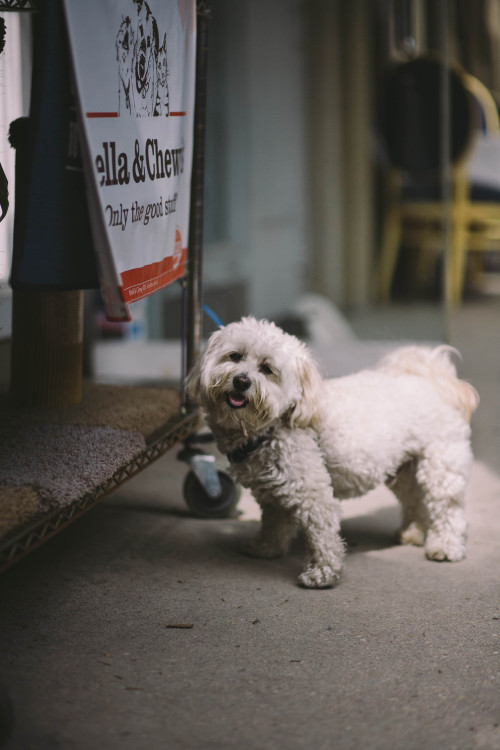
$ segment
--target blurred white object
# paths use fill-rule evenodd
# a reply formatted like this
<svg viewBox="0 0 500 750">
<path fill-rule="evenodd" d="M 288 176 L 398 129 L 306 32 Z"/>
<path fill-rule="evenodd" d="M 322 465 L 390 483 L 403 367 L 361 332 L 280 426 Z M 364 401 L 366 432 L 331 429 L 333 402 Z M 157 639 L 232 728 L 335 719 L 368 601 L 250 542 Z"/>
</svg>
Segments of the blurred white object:
<svg viewBox="0 0 500 750">
<path fill-rule="evenodd" d="M 143 384 L 158 382 L 164 382 L 175 384 L 180 382 L 181 372 L 181 344 L 180 340 L 158 341 L 146 341 L 121 339 L 116 341 L 99 341 L 94 344 L 94 380 L 104 383 Z"/>
<path fill-rule="evenodd" d="M 312 293 L 303 295 L 293 307 L 293 312 L 299 315 L 304 321 L 311 344 L 319 346 L 334 342 L 352 340 L 357 338 L 342 314 L 328 299 L 321 295 Z"/>
</svg>

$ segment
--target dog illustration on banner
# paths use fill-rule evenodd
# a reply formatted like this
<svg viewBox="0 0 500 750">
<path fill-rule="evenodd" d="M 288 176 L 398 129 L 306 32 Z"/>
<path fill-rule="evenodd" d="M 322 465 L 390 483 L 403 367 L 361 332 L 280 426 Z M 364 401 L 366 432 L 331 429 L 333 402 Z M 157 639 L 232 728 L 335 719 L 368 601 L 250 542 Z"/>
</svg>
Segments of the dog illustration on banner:
<svg viewBox="0 0 500 750">
<path fill-rule="evenodd" d="M 116 42 L 117 57 L 119 69 L 119 113 L 126 112 L 140 117 L 169 116 L 169 101 L 166 32 L 160 47 L 158 24 L 146 0 L 132 0 L 138 9 L 134 19 L 128 16 L 123 19 L 118 31 Z"/>
</svg>

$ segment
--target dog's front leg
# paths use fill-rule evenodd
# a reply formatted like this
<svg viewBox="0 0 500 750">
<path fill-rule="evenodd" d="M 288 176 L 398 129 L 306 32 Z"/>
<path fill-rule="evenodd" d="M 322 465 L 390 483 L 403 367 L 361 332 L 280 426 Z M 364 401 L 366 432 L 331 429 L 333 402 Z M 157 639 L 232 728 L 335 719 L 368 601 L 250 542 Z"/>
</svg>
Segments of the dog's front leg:
<svg viewBox="0 0 500 750">
<path fill-rule="evenodd" d="M 307 567 L 304 572 L 300 574 L 298 580 L 301 585 L 308 588 L 326 588 L 335 585 L 342 570 L 345 551 L 343 542 L 340 536 L 340 502 L 330 495 L 322 498 L 317 497 L 310 501 L 303 501 L 296 509 L 296 518 L 305 536 L 308 553 Z"/>
<path fill-rule="evenodd" d="M 245 552 L 255 557 L 268 558 L 272 558 L 284 556 L 288 551 L 291 544 L 297 533 L 297 524 L 293 515 L 292 511 L 270 503 L 266 503 L 261 505 L 262 509 L 261 525 L 259 535 L 245 545 Z"/>
</svg>

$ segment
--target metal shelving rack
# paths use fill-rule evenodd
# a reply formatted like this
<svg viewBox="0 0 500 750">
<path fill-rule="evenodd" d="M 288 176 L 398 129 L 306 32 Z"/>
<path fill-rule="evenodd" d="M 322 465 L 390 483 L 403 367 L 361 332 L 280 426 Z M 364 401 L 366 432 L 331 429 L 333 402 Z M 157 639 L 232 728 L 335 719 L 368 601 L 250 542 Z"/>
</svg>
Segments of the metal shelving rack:
<svg viewBox="0 0 500 750">
<path fill-rule="evenodd" d="M 207 76 L 208 32 L 211 10 L 209 0 L 197 0 L 197 42 L 193 161 L 191 188 L 191 207 L 189 236 L 188 271 L 183 283 L 183 324 L 181 334 L 183 345 L 180 409 L 162 428 L 155 431 L 154 438 L 146 442 L 146 448 L 141 454 L 125 462 L 119 469 L 76 502 L 27 523 L 0 542 L 0 572 L 4 570 L 52 537 L 114 490 L 146 468 L 175 445 L 187 440 L 196 432 L 200 422 L 199 412 L 185 403 L 183 376 L 191 367 L 198 353 L 202 334 L 202 263 L 203 241 L 203 204 L 206 88 Z M 0 4 L 0 11 L 37 12 L 37 0 L 2 0 Z"/>
</svg>

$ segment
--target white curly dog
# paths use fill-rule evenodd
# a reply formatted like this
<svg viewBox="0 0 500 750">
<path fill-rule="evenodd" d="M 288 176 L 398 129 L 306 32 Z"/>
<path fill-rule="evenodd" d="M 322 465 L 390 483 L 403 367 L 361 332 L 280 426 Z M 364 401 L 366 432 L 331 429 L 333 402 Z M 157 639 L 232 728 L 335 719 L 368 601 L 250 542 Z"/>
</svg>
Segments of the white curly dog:
<svg viewBox="0 0 500 750">
<path fill-rule="evenodd" d="M 402 505 L 401 543 L 424 545 L 428 559 L 458 561 L 465 557 L 466 526 L 464 496 L 472 459 L 469 419 L 479 400 L 474 387 L 457 378 L 447 345 L 433 348 L 414 346 L 401 348 L 388 355 L 374 368 L 343 377 L 323 381 L 306 345 L 268 321 L 248 317 L 215 331 L 186 381 L 188 396 L 202 405 L 219 450 L 228 455 L 235 479 L 250 490 L 262 508 L 261 531 L 248 551 L 257 556 L 272 558 L 286 553 L 299 528 L 305 536 L 308 551 L 306 567 L 298 582 L 305 587 L 322 588 L 334 585 L 343 567 L 344 545 L 340 535 L 340 499 L 359 496 L 384 482 L 394 493 Z"/>
</svg>

